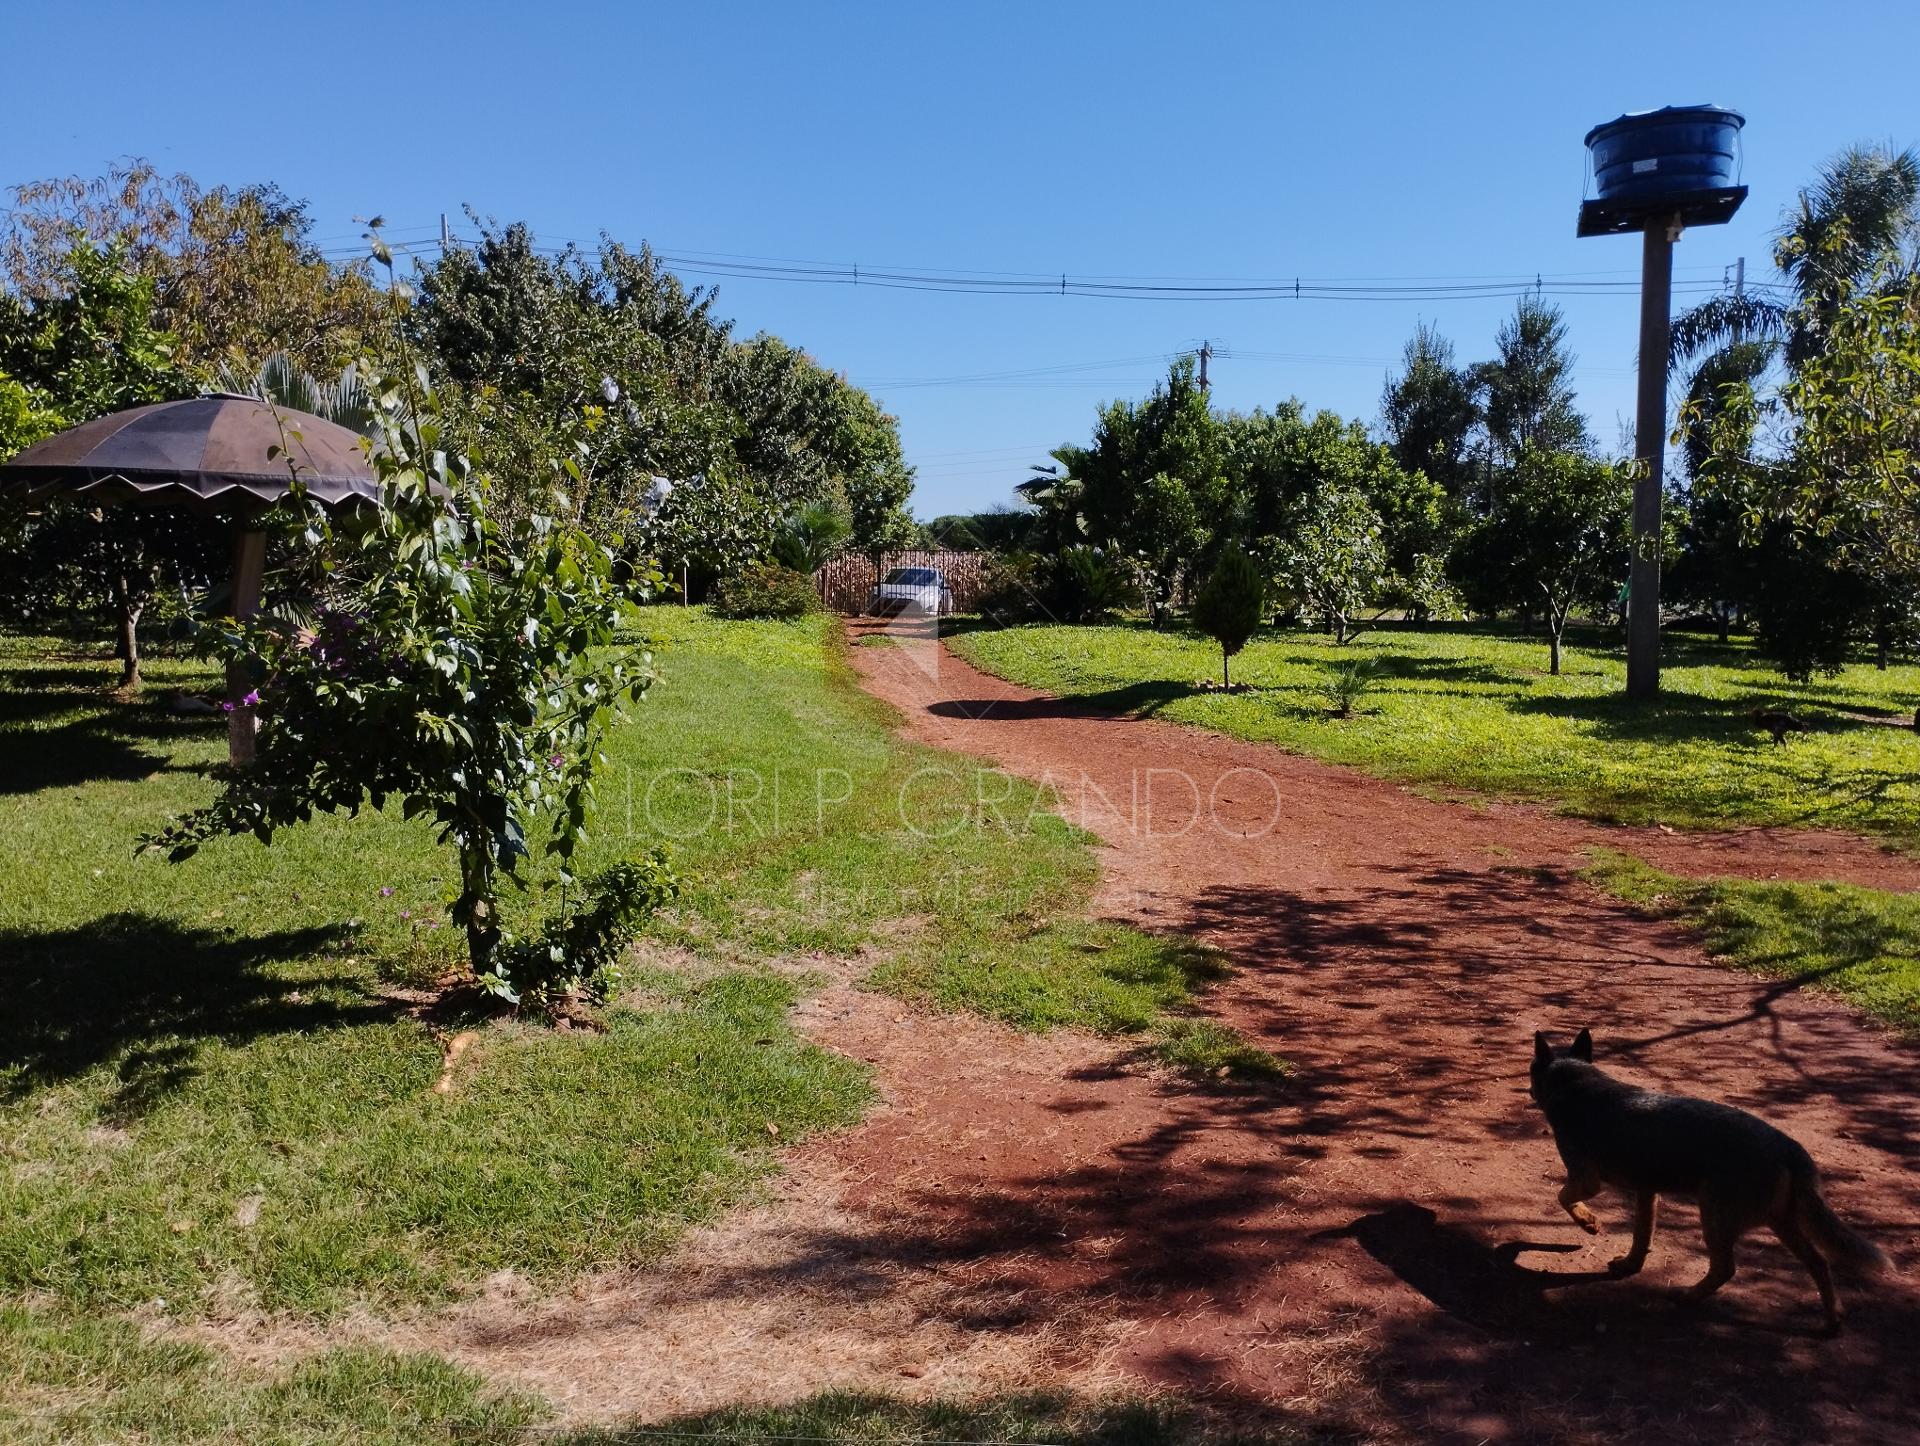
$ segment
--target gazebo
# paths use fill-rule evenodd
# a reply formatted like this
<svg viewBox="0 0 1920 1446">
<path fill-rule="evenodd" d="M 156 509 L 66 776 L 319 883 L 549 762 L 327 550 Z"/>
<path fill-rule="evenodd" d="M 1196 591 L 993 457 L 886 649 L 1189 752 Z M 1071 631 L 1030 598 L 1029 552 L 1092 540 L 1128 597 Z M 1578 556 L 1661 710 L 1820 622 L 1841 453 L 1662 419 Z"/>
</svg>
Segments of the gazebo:
<svg viewBox="0 0 1920 1446">
<path fill-rule="evenodd" d="M 245 621 L 258 613 L 265 563 L 265 534 L 256 523 L 261 512 L 288 495 L 296 470 L 310 497 L 328 507 L 378 505 L 380 492 L 365 439 L 353 430 L 308 413 L 276 408 L 258 398 L 215 393 L 193 399 L 138 407 L 101 417 L 27 447 L 0 468 L 0 490 L 42 500 L 64 496 L 110 505 L 164 506 L 231 515 L 237 518 L 231 607 L 234 618 Z M 230 760 L 238 766 L 252 761 L 256 720 L 244 701 L 251 685 L 232 668 L 228 678 Z"/>
</svg>

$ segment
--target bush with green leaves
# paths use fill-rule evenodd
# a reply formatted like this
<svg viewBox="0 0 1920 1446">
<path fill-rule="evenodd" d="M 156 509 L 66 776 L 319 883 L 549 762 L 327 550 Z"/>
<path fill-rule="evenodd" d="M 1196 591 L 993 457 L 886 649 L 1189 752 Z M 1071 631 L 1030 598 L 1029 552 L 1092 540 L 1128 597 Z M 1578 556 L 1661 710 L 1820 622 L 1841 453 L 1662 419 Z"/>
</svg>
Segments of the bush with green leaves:
<svg viewBox="0 0 1920 1446">
<path fill-rule="evenodd" d="M 1098 623 L 1135 602 L 1140 597 L 1127 569 L 1102 550 L 1082 544 L 1065 548 L 1049 561 L 1041 597 L 1043 609 L 1055 620 L 1071 623 Z"/>
<path fill-rule="evenodd" d="M 998 626 L 1045 619 L 1047 614 L 1041 600 L 1045 586 L 1046 560 L 1034 552 L 1018 551 L 1000 555 L 989 556 L 983 565 L 980 589 L 976 606 L 982 617 Z"/>
<path fill-rule="evenodd" d="M 495 952 L 493 969 L 480 981 L 493 993 L 511 1003 L 550 1007 L 573 993 L 599 1000 L 618 990 L 624 980 L 619 965 L 641 922 L 677 894 L 677 882 L 660 850 L 618 863 L 583 882 L 579 902 L 546 921 L 537 936 L 507 941 Z"/>
<path fill-rule="evenodd" d="M 1328 698 L 1332 710 L 1340 719 L 1351 717 L 1361 699 L 1377 685 L 1381 675 L 1380 660 L 1373 656 L 1359 656 L 1338 661 L 1328 666 Z"/>
<path fill-rule="evenodd" d="M 1226 546 L 1194 601 L 1189 620 L 1197 630 L 1216 640 L 1222 648 L 1222 686 L 1231 686 L 1228 660 L 1242 649 L 1262 624 L 1267 586 L 1259 566 L 1237 541 Z"/>
<path fill-rule="evenodd" d="M 852 522 L 839 508 L 828 502 L 815 502 L 802 507 L 788 518 L 775 533 L 771 549 L 775 559 L 786 567 L 810 575 L 817 572 L 851 538 Z"/>
<path fill-rule="evenodd" d="M 274 517 L 322 576 L 320 609 L 311 626 L 294 629 L 271 617 L 206 626 L 197 634 L 201 649 L 256 680 L 257 760 L 223 776 L 216 799 L 144 840 L 180 862 L 216 836 L 249 833 L 269 844 L 278 830 L 325 812 L 348 812 L 398 799 L 407 817 L 428 816 L 458 855 L 461 888 L 450 912 L 465 930 L 473 973 L 486 978 L 506 934 L 499 901 L 504 880 L 519 883 L 540 825 L 551 822 L 546 849 L 565 866 L 587 834 L 601 734 L 623 700 L 639 700 L 655 676 L 649 652 L 613 648 L 622 608 L 657 581 L 657 573 L 617 574 L 614 550 L 565 522 L 570 507 L 558 480 L 579 471 L 570 458 L 548 487 L 547 506 L 503 519 L 490 508 L 491 488 L 459 454 L 445 450 L 434 397 L 422 369 L 412 374 L 365 376 L 376 438 L 370 447 L 382 501 L 368 513 L 333 516 L 309 498 L 295 469 L 291 495 Z"/>
<path fill-rule="evenodd" d="M 741 620 L 756 619 L 788 620 L 819 612 L 823 606 L 811 576 L 776 562 L 756 562 L 745 565 L 722 577 L 716 585 L 712 606 L 715 613 L 722 617 Z"/>
</svg>

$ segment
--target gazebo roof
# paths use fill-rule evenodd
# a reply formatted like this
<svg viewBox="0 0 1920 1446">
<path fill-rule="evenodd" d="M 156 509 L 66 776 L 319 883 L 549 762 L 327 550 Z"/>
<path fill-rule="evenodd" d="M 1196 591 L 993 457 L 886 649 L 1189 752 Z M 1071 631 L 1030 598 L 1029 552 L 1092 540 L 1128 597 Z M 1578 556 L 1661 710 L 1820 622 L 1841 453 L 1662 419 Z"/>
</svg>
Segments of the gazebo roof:
<svg viewBox="0 0 1920 1446">
<path fill-rule="evenodd" d="M 61 494 L 94 496 L 102 500 L 253 508 L 285 497 L 295 467 L 312 498 L 326 505 L 379 500 L 379 486 L 362 437 L 352 430 L 308 413 L 274 408 L 256 398 L 221 394 L 139 407 L 95 419 L 25 448 L 0 469 L 0 490 L 20 490 L 37 497 Z"/>
</svg>

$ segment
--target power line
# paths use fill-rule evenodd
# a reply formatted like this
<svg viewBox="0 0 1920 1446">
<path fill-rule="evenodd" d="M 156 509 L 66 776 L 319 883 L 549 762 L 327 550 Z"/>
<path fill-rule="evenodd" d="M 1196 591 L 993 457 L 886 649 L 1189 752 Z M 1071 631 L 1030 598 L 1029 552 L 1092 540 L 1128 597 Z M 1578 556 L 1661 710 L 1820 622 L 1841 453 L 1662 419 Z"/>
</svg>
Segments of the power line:
<svg viewBox="0 0 1920 1446">
<path fill-rule="evenodd" d="M 681 274 L 719 279 L 775 281 L 787 284 L 832 285 L 953 294 L 1171 301 L 1304 301 L 1384 302 L 1503 299 L 1524 295 L 1565 297 L 1637 295 L 1639 281 L 1631 274 L 1583 272 L 1412 278 L 1215 278 L 1209 279 L 1127 278 L 931 268 L 889 268 L 850 263 L 788 259 L 733 258 L 721 253 L 656 251 L 659 261 Z M 472 242 L 459 238 L 389 242 L 392 252 L 419 257 Z M 1710 294 L 1725 289 L 1721 277 L 1711 274 L 1674 284 L 1682 294 Z M 533 247 L 537 254 L 558 256 L 575 253 L 581 243 Z M 330 259 L 358 253 L 332 252 Z"/>
</svg>

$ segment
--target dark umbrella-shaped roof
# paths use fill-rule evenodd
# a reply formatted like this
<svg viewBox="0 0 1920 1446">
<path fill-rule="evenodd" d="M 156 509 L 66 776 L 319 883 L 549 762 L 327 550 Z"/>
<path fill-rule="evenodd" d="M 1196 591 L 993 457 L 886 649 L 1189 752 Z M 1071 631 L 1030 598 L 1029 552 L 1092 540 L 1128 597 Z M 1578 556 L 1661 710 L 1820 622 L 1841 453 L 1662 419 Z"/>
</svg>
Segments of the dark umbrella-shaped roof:
<svg viewBox="0 0 1920 1446">
<path fill-rule="evenodd" d="M 24 449 L 0 469 L 0 490 L 23 490 L 30 495 L 83 494 L 104 500 L 249 508 L 277 500 L 290 490 L 290 457 L 311 497 L 325 505 L 379 500 L 379 486 L 360 434 L 308 413 L 274 408 L 255 398 L 223 394 L 140 407 L 98 418 Z"/>
</svg>

